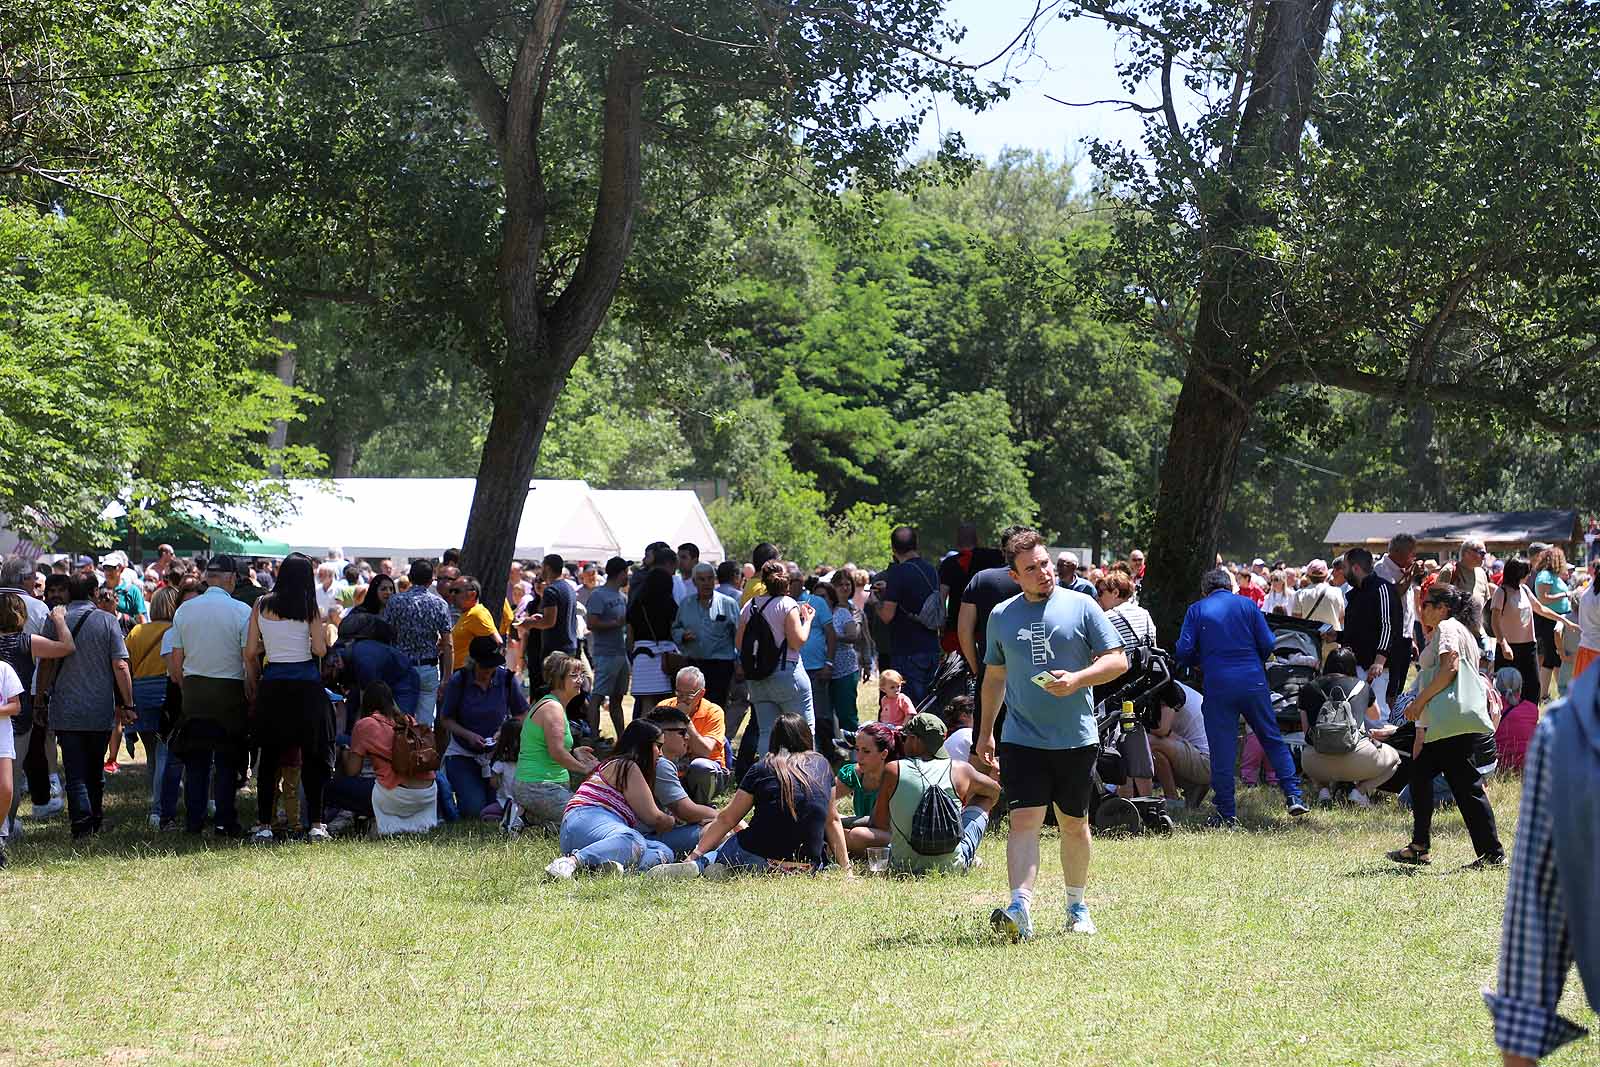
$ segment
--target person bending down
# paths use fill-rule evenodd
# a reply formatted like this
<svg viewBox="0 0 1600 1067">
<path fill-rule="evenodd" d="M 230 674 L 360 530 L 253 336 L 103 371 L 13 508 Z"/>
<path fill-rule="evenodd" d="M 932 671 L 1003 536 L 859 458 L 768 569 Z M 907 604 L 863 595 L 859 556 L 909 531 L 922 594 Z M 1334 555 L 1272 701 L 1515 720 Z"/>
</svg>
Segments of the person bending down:
<svg viewBox="0 0 1600 1067">
<path fill-rule="evenodd" d="M 931 713 L 919 713 L 904 725 L 905 757 L 884 767 L 872 822 L 873 828 L 890 836 L 890 863 L 893 870 L 908 873 L 923 873 L 931 871 L 966 871 L 974 865 L 979 845 L 988 826 L 989 813 L 1000 794 L 999 784 L 967 763 L 953 761 L 945 747 L 946 735 L 943 721 Z M 962 805 L 959 834 L 952 847 L 930 844 L 918 813 L 929 790 L 941 790 Z"/>
<path fill-rule="evenodd" d="M 1159 722 L 1148 734 L 1156 777 L 1160 781 L 1169 809 L 1180 795 L 1189 810 L 1198 810 L 1207 795 L 1211 778 L 1210 755 L 1202 713 L 1203 701 L 1202 695 L 1180 682 L 1173 682 L 1163 697 Z"/>
<path fill-rule="evenodd" d="M 889 846 L 890 838 L 887 830 L 872 826 L 885 766 L 901 757 L 902 734 L 897 728 L 875 721 L 860 725 L 855 737 L 856 761 L 841 766 L 835 773 L 833 799 L 837 801 L 849 797 L 852 801 L 852 817 L 844 821 L 847 848 L 851 855 L 864 855 L 868 848 Z"/>
<path fill-rule="evenodd" d="M 771 872 L 821 869 L 827 852 L 848 877 L 851 872 L 842 822 L 831 797 L 832 773 L 826 758 L 813 750 L 813 733 L 799 714 L 783 713 L 772 726 L 767 755 L 748 771 L 730 802 L 705 829 L 685 861 L 651 871 L 653 877 L 725 877 L 734 872 Z M 748 814 L 749 825 L 735 832 Z"/>
<path fill-rule="evenodd" d="M 658 758 L 662 755 L 661 730 L 656 724 L 640 719 L 629 724 L 609 758 L 587 776 L 565 808 L 559 835 L 561 855 L 544 869 L 550 877 L 571 879 L 580 869 L 618 875 L 629 869 L 645 870 L 674 858 L 668 846 L 647 838 L 641 828 L 658 833 L 671 829 L 675 819 L 658 808 L 653 797 Z"/>
</svg>

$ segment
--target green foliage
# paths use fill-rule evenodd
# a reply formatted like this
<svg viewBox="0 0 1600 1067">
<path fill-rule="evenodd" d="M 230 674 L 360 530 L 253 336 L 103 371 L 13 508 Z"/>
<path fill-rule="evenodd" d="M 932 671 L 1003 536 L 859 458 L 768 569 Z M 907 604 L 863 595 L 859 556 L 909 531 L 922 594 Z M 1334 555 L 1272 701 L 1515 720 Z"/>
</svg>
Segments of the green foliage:
<svg viewBox="0 0 1600 1067">
<path fill-rule="evenodd" d="M 311 398 L 252 368 L 276 348 L 265 323 L 232 286 L 167 276 L 173 265 L 91 216 L 81 220 L 0 205 L 0 392 L 8 398 L 0 413 L 0 507 L 23 534 L 92 542 L 107 530 L 100 517 L 108 502 L 121 502 L 136 527 L 189 508 L 212 512 L 246 500 L 270 513 L 283 504 L 283 484 L 263 479 L 274 464 L 288 477 L 304 475 L 322 459 L 311 447 L 271 450 L 264 436 L 275 420 L 298 417 L 297 407 Z"/>
<path fill-rule="evenodd" d="M 953 396 L 910 426 L 894 462 L 898 482 L 908 488 L 895 505 L 902 520 L 920 528 L 928 545 L 953 543 L 955 529 L 961 522 L 976 522 L 983 543 L 995 543 L 999 530 L 1014 523 L 1034 523 L 1037 506 L 1029 491 L 1028 451 L 1014 440 L 1010 410 L 1004 395 L 994 390 Z"/>
</svg>

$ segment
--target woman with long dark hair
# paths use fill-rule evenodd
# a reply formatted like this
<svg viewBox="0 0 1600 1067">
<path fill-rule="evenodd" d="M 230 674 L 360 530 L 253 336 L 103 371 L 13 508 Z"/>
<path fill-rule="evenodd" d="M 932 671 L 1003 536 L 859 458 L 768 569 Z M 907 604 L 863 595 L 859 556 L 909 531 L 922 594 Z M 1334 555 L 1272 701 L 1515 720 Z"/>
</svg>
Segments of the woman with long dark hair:
<svg viewBox="0 0 1600 1067">
<path fill-rule="evenodd" d="M 256 740 L 260 748 L 257 801 L 258 819 L 252 838 L 259 842 L 270 842 L 278 797 L 279 775 L 288 750 L 299 749 L 307 805 L 308 839 L 316 842 L 331 839 L 323 818 L 324 789 L 332 773 L 334 727 L 332 708 L 322 681 L 319 659 L 327 653 L 327 631 L 318 608 L 314 562 L 302 553 L 292 553 L 283 560 L 273 590 L 256 601 L 248 628 L 245 652 L 246 692 L 255 707 Z"/>
<path fill-rule="evenodd" d="M 820 870 L 829 851 L 834 862 L 848 874 L 851 870 L 844 828 L 832 798 L 833 774 L 825 757 L 813 750 L 813 732 L 800 715 L 784 712 L 772 725 L 767 755 L 748 771 L 731 801 L 703 831 L 699 842 L 684 862 L 661 867 L 658 875 L 691 877 L 703 872 L 708 877 L 724 877 L 736 871 L 760 872 L 804 868 Z M 750 821 L 746 829 L 735 831 L 748 814 Z"/>
<path fill-rule="evenodd" d="M 614 874 L 635 868 L 643 870 L 672 861 L 671 849 L 646 837 L 644 832 L 661 833 L 675 825 L 673 815 L 661 811 L 654 802 L 655 766 L 661 755 L 661 730 L 655 723 L 636 718 L 624 731 L 608 760 L 598 765 L 582 782 L 564 810 L 559 837 L 561 855 L 545 868 L 548 876 L 569 879 L 582 869 Z"/>
<path fill-rule="evenodd" d="M 1419 866 L 1430 862 L 1435 776 L 1442 773 L 1455 798 L 1477 855 L 1472 867 L 1502 866 L 1506 859 L 1475 757 L 1482 737 L 1495 729 L 1489 715 L 1486 684 L 1478 671 L 1483 651 L 1462 617 L 1471 610 L 1471 600 L 1453 586 L 1436 582 L 1425 594 L 1421 609 L 1421 621 L 1430 638 L 1419 659 L 1418 695 L 1405 709 L 1406 718 L 1416 723 L 1417 732 L 1410 781 L 1413 822 L 1412 840 L 1404 847 L 1387 854 L 1392 861 Z"/>
<path fill-rule="evenodd" d="M 1515 557 L 1506 561 L 1500 585 L 1491 596 L 1490 608 L 1496 642 L 1495 670 L 1512 665 L 1522 674 L 1524 698 L 1538 703 L 1541 698 L 1536 619 L 1550 619 L 1554 632 L 1561 632 L 1567 622 L 1539 600 L 1526 583 L 1532 569 L 1525 558 Z"/>
</svg>

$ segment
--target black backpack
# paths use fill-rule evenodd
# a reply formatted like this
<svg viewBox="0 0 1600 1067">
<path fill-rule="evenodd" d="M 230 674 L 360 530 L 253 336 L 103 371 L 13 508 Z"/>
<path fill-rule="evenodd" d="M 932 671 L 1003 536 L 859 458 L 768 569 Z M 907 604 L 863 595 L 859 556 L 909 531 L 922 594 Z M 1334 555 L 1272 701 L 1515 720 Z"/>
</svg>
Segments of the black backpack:
<svg viewBox="0 0 1600 1067">
<path fill-rule="evenodd" d="M 740 652 L 742 667 L 746 680 L 763 680 L 773 675 L 781 663 L 786 646 L 786 639 L 780 641 L 773 634 L 762 610 L 776 598 L 769 597 L 764 605 L 752 605 L 750 616 L 745 626 Z"/>
<path fill-rule="evenodd" d="M 913 813 L 910 830 L 906 837 L 913 850 L 923 856 L 940 856 L 955 851 L 961 839 L 961 807 L 952 789 L 930 781 L 915 760 L 908 759 L 901 762 L 902 774 L 909 768 L 914 768 L 926 787 Z"/>
</svg>

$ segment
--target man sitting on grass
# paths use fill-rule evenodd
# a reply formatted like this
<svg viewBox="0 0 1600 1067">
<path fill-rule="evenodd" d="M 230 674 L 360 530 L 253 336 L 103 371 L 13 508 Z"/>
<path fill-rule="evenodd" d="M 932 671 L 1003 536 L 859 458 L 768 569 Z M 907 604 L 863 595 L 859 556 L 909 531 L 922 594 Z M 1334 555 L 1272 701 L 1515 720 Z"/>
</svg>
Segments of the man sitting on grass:
<svg viewBox="0 0 1600 1067">
<path fill-rule="evenodd" d="M 905 757 L 885 766 L 872 822 L 874 828 L 890 832 L 890 866 L 900 872 L 917 873 L 939 870 L 964 871 L 973 866 L 978 846 L 987 828 L 990 810 L 1000 795 L 999 785 L 968 763 L 953 761 L 945 747 L 946 735 L 944 723 L 932 713 L 920 713 L 903 724 Z M 926 817 L 932 805 L 924 806 L 924 796 L 931 790 L 940 790 L 961 807 L 958 836 L 949 824 L 933 823 L 934 830 L 949 829 L 955 840 L 942 840 L 948 847 L 931 852 Z"/>
<path fill-rule="evenodd" d="M 647 719 L 661 730 L 661 755 L 657 760 L 653 798 L 660 809 L 673 815 L 676 822 L 670 830 L 647 836 L 671 848 L 675 857 L 688 852 L 697 844 L 705 824 L 716 818 L 717 810 L 695 801 L 680 779 L 678 768 L 688 754 L 689 739 L 693 731 L 688 715 L 678 707 L 668 707 L 664 702 L 651 711 Z"/>
<path fill-rule="evenodd" d="M 1156 728 L 1149 731 L 1149 743 L 1153 757 L 1156 777 L 1161 783 L 1169 809 L 1181 795 L 1190 811 L 1198 809 L 1208 793 L 1211 774 L 1209 748 L 1201 712 L 1202 696 L 1192 689 L 1176 682 L 1162 696 L 1161 718 Z M 1177 693 L 1184 697 L 1181 707 L 1173 707 Z"/>
<path fill-rule="evenodd" d="M 674 695 L 656 706 L 677 709 L 683 712 L 689 727 L 685 752 L 677 758 L 682 782 L 689 796 L 699 804 L 710 804 L 716 793 L 727 782 L 725 710 L 706 698 L 706 680 L 701 668 L 687 665 L 679 670 L 674 679 Z"/>
</svg>

